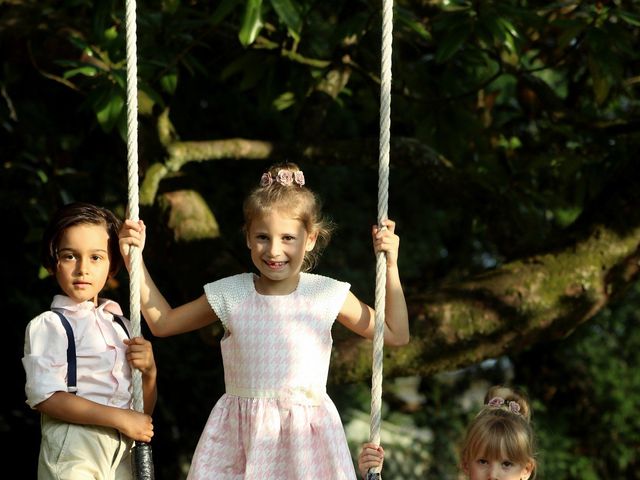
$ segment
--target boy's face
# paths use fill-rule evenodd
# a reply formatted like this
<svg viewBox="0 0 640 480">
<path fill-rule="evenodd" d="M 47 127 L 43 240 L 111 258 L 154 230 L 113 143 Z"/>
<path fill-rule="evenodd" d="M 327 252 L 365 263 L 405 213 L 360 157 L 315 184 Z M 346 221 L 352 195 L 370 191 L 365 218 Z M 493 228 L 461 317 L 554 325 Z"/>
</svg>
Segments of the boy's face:
<svg viewBox="0 0 640 480">
<path fill-rule="evenodd" d="M 79 303 L 86 301 L 93 301 L 96 305 L 98 294 L 103 288 L 109 276 L 110 262 L 108 245 L 109 237 L 106 229 L 103 225 L 81 224 L 67 228 L 61 236 L 57 250 L 57 266 L 55 274 L 57 282 L 65 294 L 73 300 Z"/>
</svg>

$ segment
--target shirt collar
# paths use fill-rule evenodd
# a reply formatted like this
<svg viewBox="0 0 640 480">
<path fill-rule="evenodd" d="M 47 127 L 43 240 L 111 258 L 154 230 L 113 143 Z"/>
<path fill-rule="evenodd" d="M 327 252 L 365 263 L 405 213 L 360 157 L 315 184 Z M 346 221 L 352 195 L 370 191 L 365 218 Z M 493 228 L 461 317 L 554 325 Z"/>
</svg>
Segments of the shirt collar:
<svg viewBox="0 0 640 480">
<path fill-rule="evenodd" d="M 92 310 L 105 311 L 115 315 L 123 315 L 122 309 L 118 303 L 109 299 L 101 298 L 98 299 L 98 306 L 96 307 L 92 301 L 88 301 L 77 303 L 65 295 L 55 295 L 50 308 L 55 308 L 62 309 L 74 312 L 87 311 Z"/>
</svg>

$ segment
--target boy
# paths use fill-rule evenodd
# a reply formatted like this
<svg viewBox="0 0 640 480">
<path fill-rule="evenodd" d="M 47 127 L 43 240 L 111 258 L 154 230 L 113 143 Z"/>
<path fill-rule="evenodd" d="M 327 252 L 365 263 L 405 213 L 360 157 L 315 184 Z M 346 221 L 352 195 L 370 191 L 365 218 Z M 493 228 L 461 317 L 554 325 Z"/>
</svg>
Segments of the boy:
<svg viewBox="0 0 640 480">
<path fill-rule="evenodd" d="M 41 440 L 38 470 L 38 480 L 63 478 L 132 479 L 131 450 L 134 441 L 149 442 L 154 434 L 151 415 L 156 401 L 156 367 L 150 342 L 141 337 L 128 338 L 129 322 L 116 302 L 98 297 L 109 278 L 116 274 L 122 262 L 118 244 L 118 233 L 121 223 L 109 210 L 84 203 L 74 203 L 62 207 L 54 216 L 43 236 L 43 262 L 48 271 L 54 276 L 63 294 L 55 295 L 50 310 L 32 319 L 26 328 L 23 364 L 26 374 L 26 403 L 41 414 Z M 142 374 L 144 413 L 133 410 L 131 390 L 132 368 L 138 368 Z M 70 385 L 76 375 L 76 385 Z"/>
</svg>

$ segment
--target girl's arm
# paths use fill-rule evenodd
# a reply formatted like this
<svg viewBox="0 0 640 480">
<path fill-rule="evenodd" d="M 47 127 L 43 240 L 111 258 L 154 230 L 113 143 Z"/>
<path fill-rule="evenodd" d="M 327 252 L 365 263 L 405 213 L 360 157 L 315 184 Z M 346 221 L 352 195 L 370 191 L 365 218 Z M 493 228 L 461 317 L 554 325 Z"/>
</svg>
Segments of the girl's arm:
<svg viewBox="0 0 640 480">
<path fill-rule="evenodd" d="M 218 318 L 209 304 L 204 294 L 196 300 L 175 308 L 171 307 L 156 286 L 142 259 L 141 263 L 142 271 L 140 299 L 142 313 L 152 333 L 159 337 L 169 336 L 198 329 L 215 322 Z M 119 235 L 120 249 L 124 259 L 126 267 L 130 272 L 130 245 L 143 249 L 145 241 L 146 229 L 142 221 L 135 222 L 131 220 L 125 220 Z"/>
<path fill-rule="evenodd" d="M 150 415 L 133 410 L 103 405 L 67 392 L 57 391 L 46 400 L 38 404 L 35 408 L 39 411 L 64 422 L 85 425 L 94 425 L 114 428 L 135 441 L 150 442 L 153 435 L 153 428 L 152 419 Z"/>
<path fill-rule="evenodd" d="M 395 233 L 395 223 L 391 220 L 386 220 L 382 229 L 375 225 L 372 230 L 373 244 L 375 253 L 386 252 L 385 318 L 384 337 L 385 344 L 391 346 L 399 346 L 406 345 L 409 341 L 408 312 L 399 274 L 397 262 L 399 247 L 399 238 Z M 374 337 L 375 323 L 375 311 L 369 306 L 360 301 L 353 293 L 349 292 L 338 316 L 338 321 L 356 333 L 370 339 Z"/>
</svg>

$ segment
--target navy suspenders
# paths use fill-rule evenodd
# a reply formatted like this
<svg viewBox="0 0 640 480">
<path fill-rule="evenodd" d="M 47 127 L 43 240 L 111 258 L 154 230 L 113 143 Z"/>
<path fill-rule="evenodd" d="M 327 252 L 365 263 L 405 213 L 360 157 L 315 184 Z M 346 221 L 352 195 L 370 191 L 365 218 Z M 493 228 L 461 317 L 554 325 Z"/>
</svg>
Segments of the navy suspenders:
<svg viewBox="0 0 640 480">
<path fill-rule="evenodd" d="M 77 371 L 76 358 L 75 339 L 72 327 L 64 315 L 58 310 L 51 310 L 58 315 L 68 337 L 67 358 L 68 369 L 67 376 L 68 392 L 73 393 L 77 393 Z M 131 338 L 122 317 L 114 314 L 113 316 L 115 321 L 119 324 L 125 332 L 128 338 Z"/>
<path fill-rule="evenodd" d="M 67 358 L 68 369 L 67 378 L 67 385 L 68 383 L 67 391 L 71 393 L 77 393 L 76 362 L 76 355 L 74 335 L 71 325 L 63 314 L 59 311 L 53 310 L 59 317 L 68 337 Z"/>
</svg>

